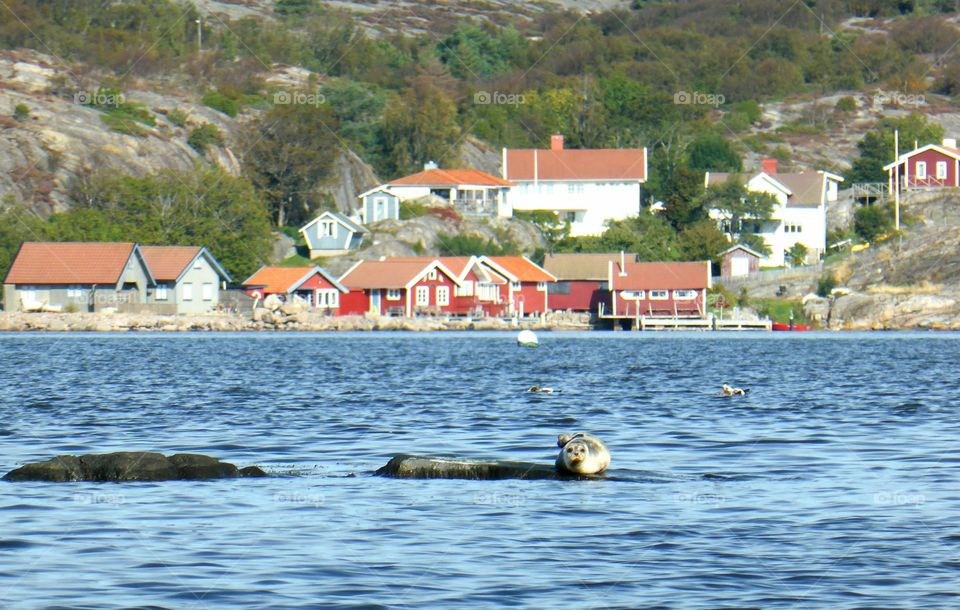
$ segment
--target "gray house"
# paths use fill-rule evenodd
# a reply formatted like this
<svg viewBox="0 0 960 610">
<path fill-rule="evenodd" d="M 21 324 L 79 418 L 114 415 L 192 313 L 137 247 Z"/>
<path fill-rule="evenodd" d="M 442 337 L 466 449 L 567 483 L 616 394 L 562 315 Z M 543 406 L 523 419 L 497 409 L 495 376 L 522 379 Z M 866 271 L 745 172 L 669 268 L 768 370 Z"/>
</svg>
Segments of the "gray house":
<svg viewBox="0 0 960 610">
<path fill-rule="evenodd" d="M 310 259 L 320 256 L 334 256 L 344 254 L 360 246 L 364 235 L 369 230 L 343 215 L 332 211 L 325 211 L 302 227 L 299 231 L 303 236 L 310 251 Z"/>
<path fill-rule="evenodd" d="M 400 197 L 385 186 L 378 186 L 359 195 L 361 201 L 360 214 L 361 221 L 366 224 L 386 220 L 399 220 L 399 211 Z"/>
<path fill-rule="evenodd" d="M 9 311 L 97 311 L 107 308 L 136 310 L 145 309 L 156 281 L 139 246 L 133 243 L 24 242 L 20 247 L 4 281 L 4 310 Z"/>
<path fill-rule="evenodd" d="M 205 313 L 218 308 L 220 292 L 232 279 L 208 250 L 204 247 L 188 246 L 141 246 L 140 249 L 156 282 L 150 301 L 158 305 L 169 304 L 175 309 L 170 313 Z"/>
</svg>

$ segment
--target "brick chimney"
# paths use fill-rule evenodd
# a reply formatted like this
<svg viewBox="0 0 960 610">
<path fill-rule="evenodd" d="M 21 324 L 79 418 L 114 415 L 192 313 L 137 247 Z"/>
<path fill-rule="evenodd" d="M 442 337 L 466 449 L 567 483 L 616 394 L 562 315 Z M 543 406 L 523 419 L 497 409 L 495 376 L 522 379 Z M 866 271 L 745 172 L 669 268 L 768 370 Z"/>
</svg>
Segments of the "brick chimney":
<svg viewBox="0 0 960 610">
<path fill-rule="evenodd" d="M 777 166 L 778 162 L 777 159 L 762 159 L 762 171 L 769 175 L 773 175 L 777 174 Z"/>
<path fill-rule="evenodd" d="M 564 136 L 560 134 L 556 134 L 551 136 L 551 150 L 555 150 L 555 151 L 564 149 Z"/>
</svg>

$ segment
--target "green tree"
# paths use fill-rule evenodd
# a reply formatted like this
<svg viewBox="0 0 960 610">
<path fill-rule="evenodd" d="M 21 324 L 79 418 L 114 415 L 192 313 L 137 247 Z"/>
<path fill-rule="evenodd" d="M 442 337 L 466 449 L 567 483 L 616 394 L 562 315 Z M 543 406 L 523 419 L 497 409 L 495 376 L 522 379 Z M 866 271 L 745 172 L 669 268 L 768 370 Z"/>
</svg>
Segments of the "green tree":
<svg viewBox="0 0 960 610">
<path fill-rule="evenodd" d="M 748 235 L 756 235 L 757 223 L 770 217 L 777 202 L 772 194 L 749 190 L 737 176 L 733 176 L 719 185 L 711 185 L 699 199 L 699 204 L 703 209 L 714 211 L 723 222 L 725 231 L 738 243 L 744 243 L 755 249 L 756 241 L 747 244 Z M 758 252 L 770 251 L 764 245 Z"/>
<path fill-rule="evenodd" d="M 730 242 L 713 221 L 704 220 L 685 228 L 678 234 L 678 242 L 681 258 L 690 261 L 708 260 L 717 265 L 721 262 L 719 255 L 730 247 Z"/>
<path fill-rule="evenodd" d="M 461 25 L 437 45 L 438 54 L 441 60 L 453 75 L 462 79 L 486 79 L 508 70 L 513 59 L 520 55 L 525 45 L 525 40 L 513 27 L 492 32 L 474 25 Z"/>
<path fill-rule="evenodd" d="M 385 113 L 382 142 L 387 173 L 393 177 L 419 171 L 425 162 L 434 161 L 442 167 L 459 158 L 458 148 L 461 132 L 456 120 L 457 114 L 453 102 L 429 78 L 421 77 L 414 80 L 403 94 L 395 97 L 389 102 Z"/>
<path fill-rule="evenodd" d="M 21 205 L 13 201 L 12 197 L 8 197 L 0 201 L 0 278 L 4 278 L 21 244 L 26 241 L 42 241 L 47 239 L 46 227 L 40 219 Z"/>
<path fill-rule="evenodd" d="M 900 154 L 911 149 L 915 140 L 919 146 L 932 143 L 940 143 L 944 134 L 944 128 L 928 121 L 922 114 L 914 113 L 908 116 L 900 118 L 891 117 L 885 118 L 878 122 L 875 128 L 864 136 L 858 144 L 859 158 L 854 160 L 848 181 L 853 182 L 885 182 L 888 178 L 882 167 L 894 160 L 894 131 L 899 129 Z"/>
<path fill-rule="evenodd" d="M 188 136 L 187 143 L 201 154 L 205 153 L 209 146 L 214 145 L 221 145 L 223 141 L 223 137 L 221 132 L 215 125 L 205 122 L 192 130 Z"/>
<path fill-rule="evenodd" d="M 698 137 L 692 141 L 688 149 L 690 169 L 717 172 L 738 172 L 742 170 L 742 163 L 739 154 L 733 145 L 718 134 L 707 133 Z"/>
<path fill-rule="evenodd" d="M 22 103 L 20 103 L 15 106 L 14 111 L 13 118 L 18 121 L 22 122 L 29 118 L 30 112 L 29 106 Z"/>
<path fill-rule="evenodd" d="M 855 212 L 854 219 L 854 229 L 857 235 L 867 242 L 872 241 L 878 237 L 887 233 L 893 228 L 894 224 L 893 212 L 887 207 L 879 205 L 871 205 L 858 208 Z"/>
<path fill-rule="evenodd" d="M 329 106 L 294 102 L 301 99 L 319 101 L 317 94 L 290 95 L 292 103 L 275 106 L 252 122 L 245 138 L 251 144 L 242 159 L 245 173 L 264 195 L 277 226 L 299 225 L 309 220 L 320 203 L 317 188 L 329 174 L 340 148 L 337 136 L 337 121 Z"/>
<path fill-rule="evenodd" d="M 808 253 L 808 248 L 803 243 L 797 242 L 786 252 L 786 257 L 789 263 L 793 266 L 797 266 L 806 264 Z"/>
</svg>

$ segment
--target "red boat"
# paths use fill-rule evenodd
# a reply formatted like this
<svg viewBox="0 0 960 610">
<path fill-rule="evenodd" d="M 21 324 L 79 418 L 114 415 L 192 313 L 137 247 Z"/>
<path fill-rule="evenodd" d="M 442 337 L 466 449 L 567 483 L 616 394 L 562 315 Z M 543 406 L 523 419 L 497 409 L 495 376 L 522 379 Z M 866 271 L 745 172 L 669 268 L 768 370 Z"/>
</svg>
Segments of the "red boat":
<svg viewBox="0 0 960 610">
<path fill-rule="evenodd" d="M 771 326 L 773 331 L 807 331 L 811 330 L 811 326 L 807 325 L 791 323 L 785 323 L 773 322 Z"/>
</svg>

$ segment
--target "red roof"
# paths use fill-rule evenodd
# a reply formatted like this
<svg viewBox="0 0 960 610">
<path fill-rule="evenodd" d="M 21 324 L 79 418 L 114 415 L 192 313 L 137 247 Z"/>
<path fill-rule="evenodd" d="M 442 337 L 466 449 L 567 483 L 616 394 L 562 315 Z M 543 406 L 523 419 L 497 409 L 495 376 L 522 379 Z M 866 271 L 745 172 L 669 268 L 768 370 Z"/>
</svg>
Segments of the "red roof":
<svg viewBox="0 0 960 610">
<path fill-rule="evenodd" d="M 141 246 L 140 249 L 157 281 L 175 281 L 200 252 L 202 248 L 194 246 Z"/>
<path fill-rule="evenodd" d="M 264 286 L 264 294 L 279 293 L 284 294 L 289 292 L 293 286 L 297 285 L 316 269 L 316 267 L 293 267 L 263 266 L 242 284 L 249 286 Z"/>
<path fill-rule="evenodd" d="M 424 265 L 438 259 L 441 264 L 458 277 L 462 276 L 473 257 L 465 256 L 458 256 L 456 257 L 394 257 L 386 260 L 385 262 L 420 262 Z"/>
<path fill-rule="evenodd" d="M 516 278 L 516 281 L 525 282 L 551 282 L 556 281 L 556 278 L 534 262 L 523 256 L 496 256 L 494 257 L 484 257 L 483 261 L 489 261 L 503 269 Z"/>
<path fill-rule="evenodd" d="M 362 261 L 352 268 L 340 278 L 340 282 L 350 290 L 367 289 L 399 289 L 406 288 L 432 265 L 438 259 L 391 259 L 380 261 Z M 459 285 L 459 279 L 452 275 L 453 271 L 449 270 L 448 276 Z"/>
<path fill-rule="evenodd" d="M 627 275 L 620 275 L 621 268 L 618 260 L 613 265 L 612 290 L 703 289 L 708 288 L 710 284 L 710 266 L 708 261 L 686 262 L 626 262 L 623 269 Z"/>
<path fill-rule="evenodd" d="M 471 169 L 430 169 L 418 173 L 400 178 L 390 182 L 389 186 L 459 186 L 463 185 L 478 186 L 513 186 L 513 183 L 479 170 Z"/>
<path fill-rule="evenodd" d="M 527 181 L 538 180 L 563 180 L 646 181 L 647 162 L 645 149 L 523 149 L 513 150 L 507 149 L 504 171 L 506 179 Z"/>
<path fill-rule="evenodd" d="M 25 242 L 21 246 L 3 283 L 13 284 L 55 284 L 62 285 L 115 284 L 119 281 L 126 265 L 137 246 L 133 243 Z"/>
</svg>

